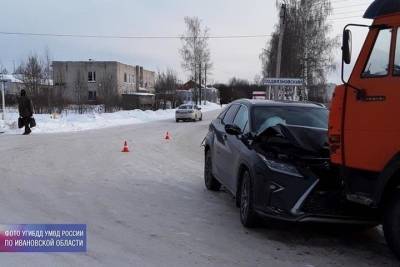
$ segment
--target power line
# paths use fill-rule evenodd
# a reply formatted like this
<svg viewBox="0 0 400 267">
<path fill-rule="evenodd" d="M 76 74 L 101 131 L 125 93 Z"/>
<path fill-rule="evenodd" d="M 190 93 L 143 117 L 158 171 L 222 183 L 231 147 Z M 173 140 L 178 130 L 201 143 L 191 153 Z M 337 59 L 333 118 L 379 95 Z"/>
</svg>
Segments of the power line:
<svg viewBox="0 0 400 267">
<path fill-rule="evenodd" d="M 49 37 L 56 37 L 79 38 L 85 38 L 108 39 L 172 39 L 191 38 L 195 38 L 188 36 L 130 36 L 108 35 L 99 35 L 77 34 L 69 34 L 47 33 L 43 33 L 21 32 L 10 32 L 0 31 L 0 35 L 9 35 L 26 36 Z M 236 39 L 263 38 L 270 37 L 270 34 L 260 34 L 258 35 L 219 35 L 206 37 L 202 36 L 196 38 L 221 39 Z"/>
<path fill-rule="evenodd" d="M 330 2 L 333 4 L 344 2 L 350 2 L 347 0 L 334 0 Z M 358 0 L 360 1 L 362 0 Z"/>
<path fill-rule="evenodd" d="M 367 8 L 369 4 L 367 3 L 363 3 L 365 4 L 358 4 L 343 6 L 336 7 L 333 9 L 340 9 L 352 7 L 358 7 L 362 6 L 366 8 Z"/>
<path fill-rule="evenodd" d="M 352 14 L 360 12 L 364 13 L 366 11 L 364 10 L 353 10 L 355 11 L 351 11 L 339 12 L 340 13 L 332 12 L 334 13 L 330 16 L 342 15 L 347 14 Z"/>
<path fill-rule="evenodd" d="M 359 3 L 358 4 L 346 5 L 342 5 L 337 7 L 333 7 L 332 5 L 332 10 L 338 10 L 351 8 L 358 7 L 364 7 L 366 9 L 368 7 L 369 3 L 362 3 L 364 4 Z M 322 8 L 324 5 L 324 3 L 320 2 L 310 6 L 313 8 Z"/>
<path fill-rule="evenodd" d="M 354 18 L 362 18 L 362 16 L 350 16 L 346 17 L 342 17 L 336 18 L 326 19 L 329 21 L 334 21 L 347 19 Z"/>
</svg>

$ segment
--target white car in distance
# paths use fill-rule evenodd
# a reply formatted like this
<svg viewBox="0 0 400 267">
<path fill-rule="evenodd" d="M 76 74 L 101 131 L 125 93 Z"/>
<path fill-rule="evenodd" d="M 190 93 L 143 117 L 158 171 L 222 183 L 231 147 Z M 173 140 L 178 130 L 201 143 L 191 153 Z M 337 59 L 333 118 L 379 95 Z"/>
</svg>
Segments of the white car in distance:
<svg viewBox="0 0 400 267">
<path fill-rule="evenodd" d="M 192 104 L 184 104 L 180 106 L 179 106 L 176 111 L 176 122 L 183 121 L 197 121 L 197 120 L 201 121 L 202 119 L 202 115 L 201 108 L 196 105 Z"/>
</svg>

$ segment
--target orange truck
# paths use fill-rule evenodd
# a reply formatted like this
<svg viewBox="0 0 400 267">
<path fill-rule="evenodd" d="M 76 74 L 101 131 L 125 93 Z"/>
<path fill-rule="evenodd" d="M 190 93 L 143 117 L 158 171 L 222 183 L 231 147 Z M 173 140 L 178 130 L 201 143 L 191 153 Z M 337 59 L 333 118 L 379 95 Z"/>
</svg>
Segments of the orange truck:
<svg viewBox="0 0 400 267">
<path fill-rule="evenodd" d="M 365 13 L 364 18 L 373 19 L 372 25 L 348 24 L 343 31 L 342 64 L 342 75 L 343 85 L 338 86 L 335 90 L 332 102 L 329 123 L 329 137 L 331 162 L 339 168 L 341 177 L 344 183 L 346 200 L 367 206 L 374 213 L 378 214 L 379 220 L 383 225 L 384 234 L 387 242 L 398 258 L 400 258 L 400 0 L 375 0 Z M 348 80 L 344 81 L 343 66 L 351 63 L 351 30 L 355 27 L 367 27 L 369 31 L 359 56 Z"/>
</svg>

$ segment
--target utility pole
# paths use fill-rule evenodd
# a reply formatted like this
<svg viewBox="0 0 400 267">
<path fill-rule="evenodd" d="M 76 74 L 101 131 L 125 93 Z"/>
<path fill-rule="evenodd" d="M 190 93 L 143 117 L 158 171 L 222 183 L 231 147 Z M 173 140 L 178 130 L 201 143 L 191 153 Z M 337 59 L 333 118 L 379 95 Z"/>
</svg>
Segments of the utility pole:
<svg viewBox="0 0 400 267">
<path fill-rule="evenodd" d="M 199 102 L 201 106 L 202 103 L 202 65 L 200 61 L 199 66 Z"/>
<path fill-rule="evenodd" d="M 205 78 L 204 77 L 205 83 L 205 96 L 204 98 L 206 103 L 207 99 L 207 62 L 204 67 L 205 68 L 204 72 Z"/>
<path fill-rule="evenodd" d="M 198 75 L 197 70 L 198 72 L 197 63 L 194 63 L 194 82 L 193 95 L 194 99 L 193 103 L 194 101 L 197 105 L 198 99 L 198 88 L 197 83 Z"/>
<path fill-rule="evenodd" d="M 281 74 L 281 69 L 282 53 L 282 49 L 284 36 L 285 28 L 286 8 L 286 4 L 282 4 L 281 6 L 280 13 L 280 30 L 278 48 L 277 57 L 276 74 L 276 78 L 280 78 Z M 274 95 L 274 99 L 277 99 L 279 94 L 280 88 L 281 87 L 277 87 L 277 90 L 275 90 Z"/>
<path fill-rule="evenodd" d="M 308 95 L 309 77 L 308 58 L 308 24 L 307 26 L 308 22 L 307 19 L 304 26 L 304 74 L 305 78 L 304 81 L 305 85 L 304 92 L 304 100 L 308 100 Z M 305 13 L 305 18 L 308 18 L 309 14 L 309 2 L 308 0 L 304 0 L 305 9 L 304 7 Z"/>
<path fill-rule="evenodd" d="M 207 64 L 205 64 L 205 68 L 204 72 L 205 76 L 205 86 L 207 89 Z"/>
<path fill-rule="evenodd" d="M 5 85 L 4 87 L 5 80 L 4 82 L 3 74 L 1 74 L 1 78 L 0 80 L 1 84 L 2 100 L 2 120 L 5 121 L 5 116 L 6 118 L 5 113 L 6 113 L 5 106 Z"/>
</svg>

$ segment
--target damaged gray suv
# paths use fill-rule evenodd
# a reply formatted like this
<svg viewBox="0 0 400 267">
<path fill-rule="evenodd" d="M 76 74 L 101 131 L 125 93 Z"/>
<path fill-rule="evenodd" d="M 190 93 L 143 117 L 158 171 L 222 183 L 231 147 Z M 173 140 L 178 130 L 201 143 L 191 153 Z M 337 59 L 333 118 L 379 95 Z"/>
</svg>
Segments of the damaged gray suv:
<svg viewBox="0 0 400 267">
<path fill-rule="evenodd" d="M 373 221 L 374 216 L 362 206 L 347 201 L 343 193 L 343 184 L 338 171 L 330 163 L 327 129 L 328 125 L 328 110 L 322 105 L 312 103 L 245 100 L 239 100 L 232 103 L 210 124 L 208 133 L 205 139 L 205 158 L 204 177 L 207 190 L 218 191 L 222 185 L 236 197 L 236 204 L 240 209 L 240 218 L 243 225 L 247 227 L 254 226 L 259 216 L 270 217 L 287 221 L 303 222 L 308 221 L 370 224 L 375 225 Z"/>
</svg>

